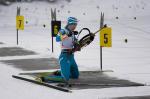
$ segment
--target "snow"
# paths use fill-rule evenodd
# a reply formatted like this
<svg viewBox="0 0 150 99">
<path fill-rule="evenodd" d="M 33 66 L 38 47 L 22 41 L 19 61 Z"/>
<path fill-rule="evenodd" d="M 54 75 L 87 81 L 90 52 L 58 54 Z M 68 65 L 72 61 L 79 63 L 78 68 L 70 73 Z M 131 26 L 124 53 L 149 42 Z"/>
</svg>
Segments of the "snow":
<svg viewBox="0 0 150 99">
<path fill-rule="evenodd" d="M 150 31 L 149 19 L 150 15 L 150 5 L 149 0 L 73 0 L 69 3 L 63 0 L 59 0 L 59 2 L 53 3 L 42 2 L 22 3 L 13 4 L 7 7 L 3 6 L 0 6 L 0 42 L 4 42 L 6 44 L 0 44 L 0 47 L 11 46 L 16 46 L 16 29 L 15 25 L 16 11 L 17 6 L 21 6 L 21 14 L 25 16 L 26 21 L 29 23 L 25 25 L 25 31 L 19 31 L 19 46 L 39 53 L 38 55 L 21 56 L 1 57 L 0 56 L 0 60 L 26 59 L 29 58 L 54 57 L 58 58 L 60 51 L 60 47 L 58 43 L 54 42 L 54 53 L 51 53 L 51 28 L 50 23 L 51 19 L 50 8 L 57 8 L 57 19 L 62 21 L 64 23 L 61 25 L 65 26 L 67 17 L 70 16 L 75 16 L 80 20 L 77 29 L 78 31 L 84 27 L 88 27 L 93 33 L 99 29 L 99 25 L 100 15 L 101 11 L 105 13 L 105 21 L 113 30 L 112 48 L 103 48 L 103 66 L 104 70 L 113 70 L 113 73 L 107 73 L 108 75 L 115 76 L 119 78 L 125 79 L 142 83 L 150 85 L 150 64 L 149 60 L 150 56 L 149 50 L 150 52 Z M 0 75 L 2 79 L 0 81 L 0 95 L 3 99 L 7 99 L 11 98 L 16 99 L 35 99 L 33 98 L 39 99 L 43 98 L 44 99 L 50 98 L 57 99 L 61 97 L 63 99 L 74 99 L 78 98 L 95 99 L 99 99 L 103 98 L 106 99 L 111 97 L 132 96 L 137 96 L 150 95 L 150 86 L 139 87 L 109 88 L 100 89 L 96 89 L 74 90 L 73 93 L 68 93 L 60 92 L 56 90 L 27 83 L 17 80 L 12 78 L 11 75 L 22 71 L 5 64 L 0 63 L 1 68 L 0 71 Z M 85 48 L 80 52 L 76 53 L 76 59 L 79 66 L 80 70 L 99 70 L 100 66 L 99 51 L 99 36 L 98 33 L 93 43 Z M 127 43 L 124 42 L 125 39 L 129 39 Z M 44 23 L 47 27 L 43 28 Z M 136 20 L 133 18 L 136 17 Z M 115 18 L 118 17 L 118 19 Z"/>
</svg>

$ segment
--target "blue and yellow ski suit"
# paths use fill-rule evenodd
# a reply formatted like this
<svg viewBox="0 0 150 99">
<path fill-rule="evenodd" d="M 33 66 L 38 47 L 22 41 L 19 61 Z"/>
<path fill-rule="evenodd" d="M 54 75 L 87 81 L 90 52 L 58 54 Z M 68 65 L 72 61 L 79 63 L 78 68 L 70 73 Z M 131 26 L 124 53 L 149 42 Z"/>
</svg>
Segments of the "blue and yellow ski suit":
<svg viewBox="0 0 150 99">
<path fill-rule="evenodd" d="M 56 41 L 60 41 L 61 47 L 61 53 L 59 57 L 59 61 L 61 72 L 61 76 L 64 80 L 68 81 L 71 78 L 76 79 L 80 76 L 79 75 L 78 67 L 74 58 L 74 52 L 73 54 L 72 50 L 74 47 L 74 42 L 76 38 L 74 34 L 67 28 L 67 25 L 65 28 L 60 30 L 59 33 L 56 38 Z"/>
</svg>

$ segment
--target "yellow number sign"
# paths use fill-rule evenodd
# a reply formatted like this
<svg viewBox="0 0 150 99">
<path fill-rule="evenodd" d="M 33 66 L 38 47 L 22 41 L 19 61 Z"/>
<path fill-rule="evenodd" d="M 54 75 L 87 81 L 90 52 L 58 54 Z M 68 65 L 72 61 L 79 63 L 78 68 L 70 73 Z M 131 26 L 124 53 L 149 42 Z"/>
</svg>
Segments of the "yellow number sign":
<svg viewBox="0 0 150 99">
<path fill-rule="evenodd" d="M 105 47 L 111 47 L 112 45 L 112 29 L 108 27 L 104 28 L 100 31 L 100 46 Z"/>
<path fill-rule="evenodd" d="M 58 31 L 58 26 L 56 25 L 54 25 L 54 35 L 57 35 Z"/>
<path fill-rule="evenodd" d="M 24 16 L 16 16 L 16 28 L 19 30 L 24 30 Z"/>
</svg>

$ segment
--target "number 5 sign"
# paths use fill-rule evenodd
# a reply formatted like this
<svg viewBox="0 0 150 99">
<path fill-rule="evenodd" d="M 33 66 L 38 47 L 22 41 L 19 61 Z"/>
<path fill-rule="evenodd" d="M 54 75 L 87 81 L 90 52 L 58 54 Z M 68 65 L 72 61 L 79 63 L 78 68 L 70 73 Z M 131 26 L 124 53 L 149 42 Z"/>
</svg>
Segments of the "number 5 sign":
<svg viewBox="0 0 150 99">
<path fill-rule="evenodd" d="M 24 16 L 16 16 L 16 28 L 19 30 L 24 30 Z"/>
<path fill-rule="evenodd" d="M 112 29 L 108 27 L 103 28 L 100 32 L 100 46 L 105 47 L 111 47 L 112 45 Z"/>
</svg>

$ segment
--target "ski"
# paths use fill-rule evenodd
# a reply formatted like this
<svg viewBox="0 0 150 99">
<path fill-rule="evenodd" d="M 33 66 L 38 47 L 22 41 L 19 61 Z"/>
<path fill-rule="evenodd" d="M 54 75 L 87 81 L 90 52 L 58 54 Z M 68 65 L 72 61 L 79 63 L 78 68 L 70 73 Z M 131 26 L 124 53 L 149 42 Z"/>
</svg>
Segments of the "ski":
<svg viewBox="0 0 150 99">
<path fill-rule="evenodd" d="M 51 72 L 30 72 L 32 73 L 28 72 L 30 73 L 19 73 L 19 75 L 31 75 L 44 74 L 51 74 Z"/>
<path fill-rule="evenodd" d="M 47 72 L 49 71 L 43 72 L 23 72 L 18 74 L 21 75 L 30 75 L 33 76 L 31 75 L 36 76 L 41 76 L 39 75 L 44 76 L 54 75 L 54 72 L 60 71 L 58 70 L 53 70 L 55 71 L 51 71 Z"/>
<path fill-rule="evenodd" d="M 65 92 L 72 92 L 72 91 L 66 88 L 65 88 L 55 85 L 47 83 L 34 80 L 23 77 L 18 76 L 14 75 L 12 75 L 12 77 L 17 79 L 26 81 L 36 84 L 44 86 L 58 90 Z"/>
<path fill-rule="evenodd" d="M 44 75 L 42 76 L 47 75 L 53 75 L 54 72 L 57 71 L 56 69 L 55 71 L 45 72 L 23 72 L 18 74 L 21 75 Z M 106 72 L 114 72 L 111 70 L 104 70 L 100 71 L 80 71 L 80 73 L 91 72 L 95 72 L 93 73 L 99 72 L 103 72 L 101 73 Z"/>
<path fill-rule="evenodd" d="M 69 82 L 70 86 L 112 86 L 119 87 L 126 86 L 124 87 L 129 86 L 127 87 L 134 86 L 144 86 L 144 84 L 116 84 L 112 83 L 108 84 L 100 84 L 96 83 L 98 84 L 92 83 L 70 83 Z"/>
<path fill-rule="evenodd" d="M 19 73 L 19 75 L 25 75 L 36 76 L 41 77 L 39 76 L 44 76 L 53 75 L 53 72 L 32 72 L 34 73 L 30 72 L 32 73 Z"/>
</svg>

